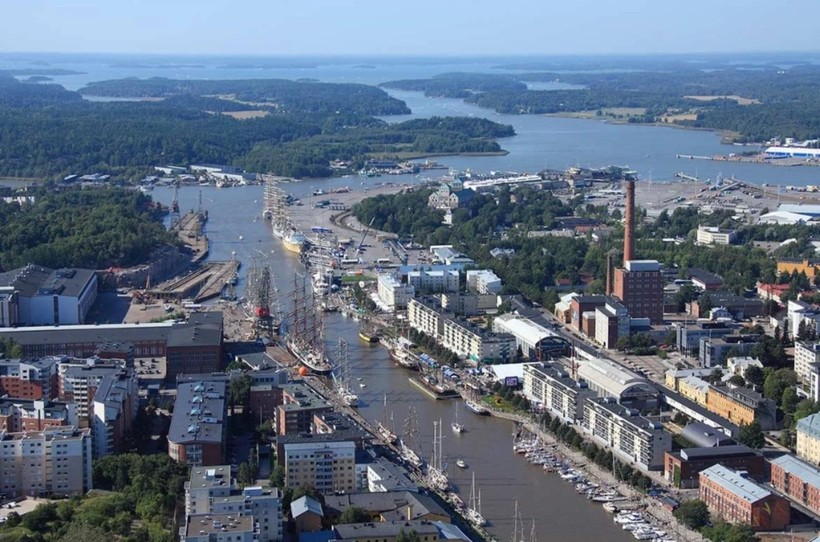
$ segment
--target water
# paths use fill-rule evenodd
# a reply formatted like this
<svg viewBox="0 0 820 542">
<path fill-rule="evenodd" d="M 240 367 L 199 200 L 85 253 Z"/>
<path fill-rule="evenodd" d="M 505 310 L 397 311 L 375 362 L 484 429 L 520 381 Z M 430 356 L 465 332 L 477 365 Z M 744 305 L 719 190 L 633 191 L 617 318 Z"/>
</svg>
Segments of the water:
<svg viewBox="0 0 820 542">
<path fill-rule="evenodd" d="M 452 481 L 465 501 L 469 499 L 471 474 L 475 472 L 482 499 L 482 512 L 491 523 L 488 528 L 498 540 L 509 540 L 512 531 L 514 501 L 518 500 L 527 539 L 534 519 L 539 539 L 578 542 L 590 540 L 627 541 L 632 539 L 615 524 L 599 504 L 595 504 L 576 494 L 572 486 L 528 463 L 512 451 L 512 423 L 501 419 L 477 416 L 461 407 L 459 418 L 468 430 L 459 436 L 450 431 L 455 401 L 434 401 L 407 380 L 413 373 L 393 364 L 383 346 L 366 344 L 358 338 L 358 324 L 338 314 L 331 314 L 325 320 L 325 337 L 330 350 L 341 336 L 348 342 L 351 371 L 354 378 L 361 378 L 367 387 L 355 390 L 360 398 L 359 412 L 371 421 L 392 423 L 398 433 L 402 432 L 411 405 L 416 408 L 420 432 L 420 452 L 423 457 L 431 458 L 433 422 L 442 419 L 443 428 L 443 454 Z M 182 212 L 197 208 L 200 190 L 204 207 L 210 213 L 206 228 L 211 244 L 210 260 L 227 260 L 235 253 L 241 262 L 239 292 L 245 286 L 248 265 L 254 255 L 269 256 L 278 286 L 282 292 L 291 291 L 294 273 L 302 271 L 298 258 L 282 249 L 280 242 L 271 236 L 267 223 L 260 218 L 262 203 L 262 189 L 258 186 L 225 189 L 186 187 L 179 189 L 179 201 Z M 152 195 L 157 200 L 169 205 L 173 197 L 172 189 L 156 188 Z M 311 190 L 306 184 L 292 184 L 287 188 L 298 195 Z M 463 458 L 470 468 L 460 470 L 455 464 L 457 458 Z M 387 409 L 383 404 L 387 395 Z"/>
<path fill-rule="evenodd" d="M 517 136 L 500 140 L 501 145 L 510 154 L 498 157 L 446 157 L 438 160 L 452 167 L 482 172 L 491 170 L 533 172 L 546 168 L 561 169 L 575 165 L 595 167 L 615 164 L 628 166 L 637 171 L 642 179 L 671 180 L 677 171 L 711 180 L 720 175 L 758 183 L 787 186 L 820 185 L 820 167 L 781 167 L 752 164 L 676 159 L 677 154 L 710 156 L 742 151 L 751 148 L 722 145 L 718 133 L 639 125 L 614 125 L 595 120 L 584 120 L 527 115 L 503 115 L 453 99 L 429 98 L 418 92 L 387 90 L 390 94 L 405 101 L 413 111 L 411 115 L 387 118 L 390 122 L 436 115 L 461 115 L 483 117 L 514 126 Z M 496 69 L 499 59 L 398 62 L 394 59 L 350 59 L 348 64 L 318 59 L 316 68 L 261 69 L 248 67 L 223 68 L 229 59 L 209 57 L 156 57 L 22 55 L 0 55 L 0 69 L 36 67 L 30 61 L 45 59 L 51 67 L 70 69 L 82 72 L 76 75 L 53 76 L 54 81 L 74 91 L 93 81 L 129 77 L 163 77 L 184 79 L 311 78 L 327 82 L 375 84 L 389 80 L 428 77 L 444 72 L 509 73 Z M 538 89 L 568 88 L 564 83 L 536 83 Z M 247 59 L 248 64 L 261 64 L 265 58 Z"/>
</svg>

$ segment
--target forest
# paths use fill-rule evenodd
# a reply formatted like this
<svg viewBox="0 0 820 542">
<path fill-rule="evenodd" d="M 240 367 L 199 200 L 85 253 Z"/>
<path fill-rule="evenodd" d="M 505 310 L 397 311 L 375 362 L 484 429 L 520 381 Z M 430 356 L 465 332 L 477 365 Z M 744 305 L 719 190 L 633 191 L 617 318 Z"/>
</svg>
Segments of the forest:
<svg viewBox="0 0 820 542">
<path fill-rule="evenodd" d="M 7 271 L 31 263 L 53 268 L 76 267 L 99 269 L 111 266 L 127 266 L 143 261 L 153 249 L 162 244 L 173 242 L 174 236 L 166 231 L 162 224 L 160 210 L 152 204 L 151 199 L 137 191 L 117 188 L 90 190 L 75 189 L 57 191 L 49 187 L 30 189 L 27 195 L 34 198 L 34 202 L 24 204 L 0 202 L 0 269 Z"/>
<path fill-rule="evenodd" d="M 119 80 L 92 84 L 89 91 L 118 96 L 164 96 L 157 101 L 92 102 L 53 84 L 28 84 L 0 76 L 0 175 L 19 177 L 59 177 L 74 173 L 98 172 L 137 176 L 160 162 L 186 165 L 199 162 L 237 165 L 247 170 L 297 177 L 331 176 L 330 161 L 337 159 L 361 163 L 371 156 L 387 156 L 503 152 L 495 139 L 515 134 L 512 128 L 478 118 L 432 118 L 390 124 L 379 119 L 375 115 L 408 113 L 406 106 L 375 87 L 294 82 L 281 80 L 225 81 Z M 265 115 L 241 120 L 223 113 L 260 111 Z M 233 96 L 241 94 L 255 102 L 236 101 Z M 216 98 L 218 92 L 232 93 L 230 99 Z"/>
<path fill-rule="evenodd" d="M 551 71 L 513 74 L 448 74 L 423 80 L 402 80 L 382 83 L 382 87 L 424 91 L 428 94 L 463 98 L 479 106 L 510 114 L 536 114 L 596 111 L 608 108 L 645 108 L 646 115 L 633 117 L 630 122 L 658 122 L 662 114 L 690 113 L 693 119 L 675 119 L 675 123 L 688 126 L 736 132 L 735 140 L 743 142 L 762 141 L 778 136 L 810 139 L 820 137 L 820 108 L 817 89 L 820 84 L 820 66 L 798 64 L 787 69 L 777 64 L 758 65 L 755 69 L 720 63 L 699 65 L 673 62 L 674 67 L 654 62 L 636 69 L 633 61 L 632 69 L 623 64 L 618 72 L 601 67 L 587 71 Z M 526 82 L 558 82 L 580 85 L 579 90 L 527 90 Z M 527 63 L 504 66 L 511 69 L 533 69 L 539 66 L 566 69 L 566 66 Z"/>
</svg>

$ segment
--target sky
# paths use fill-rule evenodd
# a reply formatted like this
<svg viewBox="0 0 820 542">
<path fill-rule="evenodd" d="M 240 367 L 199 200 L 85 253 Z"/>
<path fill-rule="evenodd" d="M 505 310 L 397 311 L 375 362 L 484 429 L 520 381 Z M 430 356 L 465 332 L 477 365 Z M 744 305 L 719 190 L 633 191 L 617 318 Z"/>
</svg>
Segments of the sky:
<svg viewBox="0 0 820 542">
<path fill-rule="evenodd" d="M 782 3 L 771 0 L 561 0 L 61 0 L 0 0 L 0 52 L 31 52 L 244 55 L 470 56 L 682 53 L 701 52 L 820 51 L 820 0 L 792 0 Z"/>
</svg>

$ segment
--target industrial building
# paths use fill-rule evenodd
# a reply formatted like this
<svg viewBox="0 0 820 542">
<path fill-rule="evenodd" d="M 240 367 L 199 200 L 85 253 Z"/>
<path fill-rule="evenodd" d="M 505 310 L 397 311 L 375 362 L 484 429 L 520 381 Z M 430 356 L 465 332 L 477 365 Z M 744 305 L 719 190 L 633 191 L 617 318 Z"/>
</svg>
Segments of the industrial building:
<svg viewBox="0 0 820 542">
<path fill-rule="evenodd" d="M 772 486 L 785 495 L 791 500 L 810 511 L 814 515 L 820 514 L 820 472 L 816 467 L 787 454 L 785 454 L 771 461 L 771 470 L 770 477 Z"/>
<path fill-rule="evenodd" d="M 642 405 L 653 402 L 657 397 L 658 391 L 647 379 L 609 360 L 598 358 L 580 358 L 576 361 L 577 365 L 574 376 L 578 380 L 584 380 L 593 391 L 600 397 L 612 397 L 619 403 Z"/>
<path fill-rule="evenodd" d="M 543 361 L 557 357 L 570 355 L 571 346 L 567 340 L 544 327 L 529 319 L 513 313 L 506 313 L 493 318 L 493 331 L 500 333 L 508 333 L 515 337 L 516 343 L 516 348 L 520 348 L 524 357 L 534 361 Z"/>
<path fill-rule="evenodd" d="M 790 523 L 790 507 L 788 501 L 751 480 L 724 466 L 717 464 L 699 472 L 699 498 L 707 504 L 710 511 L 729 523 L 737 523 L 749 525 L 756 530 L 780 530 Z"/>
<path fill-rule="evenodd" d="M 665 452 L 664 479 L 678 489 L 690 489 L 699 487 L 699 473 L 714 465 L 719 464 L 734 470 L 747 472 L 750 477 L 761 480 L 766 477 L 766 464 L 763 456 L 745 445 L 728 445 L 724 446 L 699 448 L 687 448 L 676 451 L 669 451 Z"/>
<path fill-rule="evenodd" d="M 624 305 L 613 299 L 607 299 L 606 303 L 601 307 L 595 308 L 595 330 L 594 339 L 606 349 L 615 349 L 618 341 L 622 337 L 628 337 L 630 333 L 630 316 L 627 309 Z"/>
<path fill-rule="evenodd" d="M 63 325 L 82 324 L 97 296 L 97 277 L 95 271 L 86 269 L 54 269 L 33 265 L 27 266 L 0 274 L 0 287 L 6 288 L 0 309 L 0 314 L 4 315 L 1 321 L 10 326 Z"/>
</svg>

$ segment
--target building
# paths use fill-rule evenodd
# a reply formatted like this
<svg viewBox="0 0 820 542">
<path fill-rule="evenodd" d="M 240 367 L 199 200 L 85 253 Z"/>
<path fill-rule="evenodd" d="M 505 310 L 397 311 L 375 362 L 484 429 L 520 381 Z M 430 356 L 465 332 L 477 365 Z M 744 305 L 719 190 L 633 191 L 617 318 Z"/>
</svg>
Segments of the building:
<svg viewBox="0 0 820 542">
<path fill-rule="evenodd" d="M 466 277 L 467 287 L 470 291 L 481 294 L 492 294 L 497 295 L 501 293 L 502 285 L 501 279 L 491 270 L 467 270 Z"/>
<path fill-rule="evenodd" d="M 290 511 L 295 527 L 297 533 L 312 532 L 320 531 L 322 528 L 322 520 L 324 516 L 324 511 L 321 503 L 317 500 L 305 495 L 291 502 Z"/>
<path fill-rule="evenodd" d="M 796 427 L 796 450 L 797 456 L 813 465 L 820 465 L 820 414 L 813 414 L 798 421 Z"/>
<path fill-rule="evenodd" d="M 788 259 L 784 258 L 777 261 L 777 270 L 778 274 L 782 274 L 805 273 L 808 278 L 813 279 L 820 271 L 820 260 L 804 259 Z"/>
<path fill-rule="evenodd" d="M 670 369 L 665 372 L 665 386 L 675 391 L 679 391 L 679 383 L 685 379 L 692 376 L 702 378 L 709 376 L 712 372 L 712 369 L 708 368 L 689 368 L 685 369 Z"/>
<path fill-rule="evenodd" d="M 809 326 L 809 330 L 813 330 L 817 333 L 820 332 L 820 307 L 805 302 L 800 300 L 789 300 L 787 304 L 788 331 L 791 338 L 797 338 L 802 326 Z"/>
<path fill-rule="evenodd" d="M 58 365 L 66 358 L 56 357 L 46 357 L 23 360 L 17 359 L 0 359 L 0 395 L 22 399 L 55 399 L 58 395 Z"/>
<path fill-rule="evenodd" d="M 446 270 L 423 270 L 410 271 L 408 274 L 408 285 L 412 286 L 415 293 L 426 294 L 434 293 L 457 292 L 459 291 L 460 276 L 458 271 L 454 269 Z"/>
<path fill-rule="evenodd" d="M 756 530 L 780 530 L 790 523 L 790 507 L 788 501 L 749 479 L 726 467 L 716 464 L 700 472 L 699 477 L 699 498 L 707 504 L 710 510 L 727 522 L 745 524 Z"/>
<path fill-rule="evenodd" d="M 194 515 L 187 517 L 183 535 L 181 538 L 182 542 L 254 542 L 260 540 L 257 536 L 257 531 L 254 525 L 254 518 L 250 516 L 233 516 L 226 514 L 204 514 L 202 515 Z"/>
<path fill-rule="evenodd" d="M 770 461 L 770 482 L 773 487 L 794 502 L 807 509 L 814 515 L 820 514 L 820 472 L 816 467 L 798 459 L 791 455 L 787 454 Z"/>
<path fill-rule="evenodd" d="M 725 446 L 700 448 L 687 448 L 676 451 L 669 451 L 665 452 L 664 475 L 665 480 L 677 488 L 682 489 L 698 488 L 699 484 L 699 473 L 704 470 L 714 465 L 719 464 L 734 470 L 747 472 L 749 476 L 762 481 L 766 476 L 766 465 L 764 457 L 745 445 L 729 445 Z"/>
<path fill-rule="evenodd" d="M 516 339 L 516 349 L 520 349 L 523 356 L 527 359 L 534 361 L 543 361 L 561 356 L 569 356 L 571 352 L 571 346 L 567 340 L 553 332 L 531 320 L 513 313 L 506 313 L 493 318 L 493 330 L 497 333 L 509 333 Z"/>
<path fill-rule="evenodd" d="M 78 420 L 76 404 L 72 402 L 26 399 L 0 399 L 0 431 L 11 433 L 34 431 L 41 431 L 50 427 L 78 426 Z"/>
<path fill-rule="evenodd" d="M 229 465 L 217 465 L 210 467 L 192 467 L 189 480 L 185 482 L 185 516 L 210 513 L 210 505 L 213 500 L 229 496 L 236 487 L 231 476 L 231 469 Z"/>
<path fill-rule="evenodd" d="M 723 279 L 719 276 L 699 268 L 690 268 L 688 271 L 692 285 L 702 291 L 712 291 L 719 290 L 723 285 Z"/>
<path fill-rule="evenodd" d="M 332 410 L 332 405 L 314 390 L 302 381 L 298 381 L 279 386 L 282 392 L 282 403 L 277 406 L 277 431 L 279 435 L 291 435 L 308 434 L 314 432 L 314 416 Z"/>
<path fill-rule="evenodd" d="M 225 426 L 227 418 L 226 391 L 227 386 L 225 382 L 209 381 L 179 384 L 168 436 L 169 454 L 171 458 L 192 466 L 205 466 L 224 464 L 227 441 L 227 430 Z"/>
<path fill-rule="evenodd" d="M 392 309 L 398 309 L 405 308 L 409 299 L 412 299 L 415 295 L 415 289 L 412 284 L 403 284 L 396 275 L 387 273 L 382 273 L 378 275 L 377 287 L 379 299 L 386 305 Z"/>
<path fill-rule="evenodd" d="M 408 322 L 410 327 L 434 339 L 438 339 L 443 333 L 443 328 L 445 320 L 454 316 L 454 314 L 443 309 L 435 298 L 428 296 L 416 299 L 412 299 L 408 301 Z"/>
<path fill-rule="evenodd" d="M 15 326 L 19 325 L 19 297 L 14 287 L 4 286 L 0 286 L 0 328 Z"/>
<path fill-rule="evenodd" d="M 173 383 L 179 373 L 208 373 L 218 371 L 222 368 L 223 362 L 222 346 L 223 342 L 223 316 L 221 311 L 196 312 L 189 316 L 186 326 L 173 326 L 169 331 L 165 345 L 166 367 L 166 380 Z"/>
<path fill-rule="evenodd" d="M 94 446 L 94 458 L 101 457 L 121 451 L 126 437 L 131 430 L 138 408 L 138 384 L 136 376 L 130 369 L 125 369 L 105 377 L 98 384 L 93 400 L 93 419 L 91 423 Z"/>
<path fill-rule="evenodd" d="M 594 319 L 594 311 L 599 307 L 603 307 L 607 301 L 607 297 L 602 295 L 579 295 L 572 298 L 570 302 L 570 325 L 579 331 L 583 331 L 583 318 L 585 314 L 592 313 Z"/>
<path fill-rule="evenodd" d="M 461 316 L 468 317 L 497 311 L 498 303 L 498 296 L 491 294 L 474 294 L 452 293 L 445 293 L 440 295 L 442 308 Z"/>
<path fill-rule="evenodd" d="M 277 542 L 281 540 L 283 535 L 281 495 L 277 488 L 266 486 L 249 486 L 242 488 L 233 488 L 228 496 L 215 497 L 211 502 L 209 514 L 224 515 L 231 517 L 250 518 L 257 529 L 258 538 L 254 538 L 254 542 Z"/>
<path fill-rule="evenodd" d="M 702 406 L 706 406 L 710 386 L 708 382 L 696 376 L 689 376 L 679 381 L 677 391 L 684 397 Z"/>
<path fill-rule="evenodd" d="M 672 449 L 672 439 L 670 434 L 664 430 L 662 424 L 641 416 L 637 410 L 628 408 L 618 404 L 613 398 L 589 398 L 584 402 L 582 427 L 595 441 L 611 450 L 615 456 L 643 470 L 661 470 L 664 465 L 664 453 Z"/>
<path fill-rule="evenodd" d="M 682 438 L 697 448 L 726 447 L 724 446 L 735 444 L 735 441 L 725 432 L 722 429 L 699 422 L 693 422 L 686 425 L 681 434 Z"/>
<path fill-rule="evenodd" d="M 763 365 L 758 359 L 749 357 L 731 357 L 727 359 L 726 372 L 732 375 L 738 375 L 746 378 L 746 373 L 750 367 L 756 367 L 762 369 Z"/>
<path fill-rule="evenodd" d="M 654 386 L 645 378 L 609 360 L 598 358 L 578 358 L 574 378 L 587 382 L 588 386 L 600 397 L 612 397 L 619 403 L 636 404 L 640 405 L 652 402 L 657 398 L 658 393 Z"/>
<path fill-rule="evenodd" d="M 1 492 L 8 498 L 27 496 L 39 497 L 49 495 L 83 496 L 92 487 L 92 446 L 90 430 L 78 430 L 72 427 L 50 427 L 41 431 L 12 433 L 0 432 L 0 474 Z"/>
<path fill-rule="evenodd" d="M 366 463 L 366 475 L 367 485 L 364 489 L 370 493 L 378 493 L 398 491 L 418 491 L 418 487 L 416 483 L 410 479 L 408 474 L 405 470 L 395 463 L 383 457 L 378 457 Z"/>
<path fill-rule="evenodd" d="M 408 533 L 412 530 L 416 532 L 421 542 L 438 542 L 440 538 L 439 528 L 433 523 L 422 521 L 414 521 L 398 520 L 390 522 L 375 522 L 334 525 L 333 530 L 334 534 L 332 540 L 336 542 L 396 542 L 400 533 Z"/>
<path fill-rule="evenodd" d="M 575 423 L 583 418 L 583 405 L 587 399 L 595 396 L 594 392 L 590 390 L 586 382 L 573 380 L 561 367 L 545 364 L 540 366 L 536 364 L 526 364 L 523 369 L 523 394 L 533 405 L 540 406 L 552 415 L 567 423 Z"/>
<path fill-rule="evenodd" d="M 437 339 L 440 344 L 473 364 L 484 363 L 502 362 L 510 359 L 515 355 L 516 341 L 514 336 L 508 333 L 494 333 L 468 320 L 461 318 L 449 318 L 443 320 L 442 333 Z"/>
<path fill-rule="evenodd" d="M 611 294 L 619 299 L 628 310 L 629 315 L 636 318 L 648 318 L 653 325 L 663 323 L 663 290 L 664 282 L 659 263 L 653 260 L 626 260 L 623 268 L 614 270 L 613 290 Z"/>
<path fill-rule="evenodd" d="M 464 207 L 472 200 L 475 195 L 475 191 L 468 189 L 455 189 L 443 183 L 439 188 L 428 197 L 428 206 L 440 210 L 453 210 Z"/>
<path fill-rule="evenodd" d="M 448 265 L 472 265 L 476 262 L 470 258 L 456 250 L 452 245 L 433 245 L 428 249 L 433 256 L 434 262 L 439 262 Z"/>
<path fill-rule="evenodd" d="M 730 334 L 722 337 L 713 338 L 709 337 L 701 337 L 699 344 L 698 358 L 702 367 L 712 367 L 726 363 L 730 355 L 739 356 L 745 356 L 751 353 L 755 346 L 759 344 L 763 335 L 755 334 Z"/>
<path fill-rule="evenodd" d="M 747 425 L 757 420 L 763 430 L 776 428 L 776 406 L 773 400 L 765 398 L 760 394 L 747 388 L 734 388 L 726 386 L 710 386 L 707 396 L 706 409 L 740 426 Z"/>
<path fill-rule="evenodd" d="M 808 387 L 811 381 L 811 365 L 820 362 L 820 342 L 796 341 L 794 348 L 794 369 L 797 375 L 799 381 L 804 387 Z"/>
<path fill-rule="evenodd" d="M 676 346 L 677 350 L 687 356 L 698 356 L 702 338 L 712 340 L 736 333 L 740 326 L 734 323 L 721 321 L 717 322 L 705 321 L 700 321 L 691 324 L 687 323 L 673 323 L 672 325 L 676 332 Z"/>
<path fill-rule="evenodd" d="M 729 245 L 734 244 L 737 236 L 736 230 L 730 229 L 722 229 L 717 227 L 699 226 L 697 232 L 696 240 L 699 245 Z"/>
<path fill-rule="evenodd" d="M 342 435 L 310 435 L 302 436 L 295 435 L 277 437 L 277 450 L 282 450 L 277 455 L 277 461 L 285 470 L 285 487 L 313 486 L 322 494 L 330 494 L 338 492 L 350 493 L 356 491 L 355 460 L 356 443 L 351 439 L 347 439 Z"/>
<path fill-rule="evenodd" d="M 74 401 L 77 405 L 77 410 L 81 425 L 86 426 L 91 426 L 91 420 L 94 416 L 94 400 L 98 389 L 102 381 L 107 378 L 123 378 L 129 381 L 133 381 L 133 386 L 136 387 L 135 377 L 133 369 L 126 368 L 124 362 L 111 362 L 90 358 L 85 360 L 66 360 L 58 365 L 58 378 L 59 398 L 66 401 Z"/>
<path fill-rule="evenodd" d="M 560 297 L 560 301 L 555 305 L 553 314 L 558 322 L 562 324 L 570 324 L 572 321 L 571 317 L 572 315 L 572 299 L 578 296 L 578 293 L 572 292 L 573 293 L 566 294 Z"/>
<path fill-rule="evenodd" d="M 82 324 L 97 296 L 97 277 L 95 271 L 86 269 L 51 269 L 34 265 L 27 266 L 0 274 L 0 287 L 12 288 L 15 294 L 16 307 L 11 309 L 7 306 L 5 311 L 16 311 L 16 323 L 24 325 L 59 325 Z"/>
<path fill-rule="evenodd" d="M 714 290 L 704 294 L 699 299 L 689 303 L 689 314 L 696 318 L 703 318 L 708 316 L 707 311 L 702 309 L 704 299 L 708 296 L 709 304 L 709 311 L 713 307 L 722 307 L 729 311 L 736 320 L 741 320 L 764 315 L 764 301 L 757 297 L 744 297 L 725 290 Z"/>
<path fill-rule="evenodd" d="M 447 523 L 451 521 L 449 514 L 433 499 L 429 496 L 415 491 L 392 491 L 388 492 L 370 493 L 364 492 L 358 493 L 329 495 L 325 497 L 325 509 L 328 519 L 335 523 L 345 510 L 352 507 L 360 508 L 367 511 L 375 521 L 386 522 L 405 520 L 410 521 L 441 521 Z"/>
<path fill-rule="evenodd" d="M 615 349 L 618 341 L 621 337 L 628 337 L 630 332 L 630 316 L 625 306 L 614 299 L 608 299 L 604 306 L 595 308 L 595 340 L 605 348 L 610 349 Z"/>
</svg>

